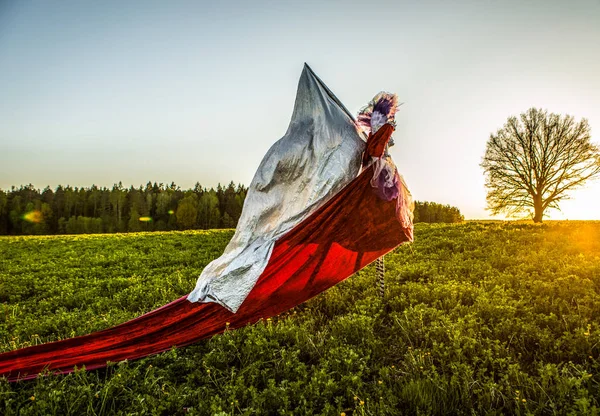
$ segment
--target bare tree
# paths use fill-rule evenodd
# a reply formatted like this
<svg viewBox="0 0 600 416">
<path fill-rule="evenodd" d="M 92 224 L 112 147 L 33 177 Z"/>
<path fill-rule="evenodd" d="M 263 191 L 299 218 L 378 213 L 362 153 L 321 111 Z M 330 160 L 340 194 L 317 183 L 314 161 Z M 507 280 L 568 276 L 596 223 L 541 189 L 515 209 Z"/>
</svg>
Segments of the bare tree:
<svg viewBox="0 0 600 416">
<path fill-rule="evenodd" d="M 562 116 L 539 109 L 532 108 L 518 117 L 510 117 L 502 128 L 495 134 L 491 134 L 481 166 L 485 170 L 488 208 L 494 215 L 504 212 L 512 216 L 527 212 L 531 213 L 534 222 L 541 222 L 545 211 L 549 208 L 559 209 L 558 202 L 569 198 L 568 192 L 580 186 L 600 173 L 600 149 L 590 141 L 590 128 L 586 119 L 576 122 L 572 116 Z"/>
</svg>

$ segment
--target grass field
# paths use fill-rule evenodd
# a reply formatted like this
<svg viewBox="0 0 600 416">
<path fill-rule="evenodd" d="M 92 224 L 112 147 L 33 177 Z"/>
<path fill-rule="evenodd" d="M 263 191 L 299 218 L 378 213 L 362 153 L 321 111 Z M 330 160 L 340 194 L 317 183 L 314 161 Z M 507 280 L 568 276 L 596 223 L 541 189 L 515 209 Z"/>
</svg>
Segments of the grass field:
<svg viewBox="0 0 600 416">
<path fill-rule="evenodd" d="M 277 317 L 194 345 L 137 361 L 112 364 L 104 370 L 49 377 L 13 384 L 0 379 L 0 415 L 73 414 L 125 414 L 198 415 L 267 414 L 279 415 L 486 414 L 600 414 L 600 222 L 559 222 L 540 226 L 520 223 L 469 222 L 457 225 L 417 225 L 415 243 L 401 247 L 386 256 L 386 300 L 381 302 L 371 266 L 307 303 Z M 0 237 L 0 352 L 107 328 L 156 308 L 191 291 L 202 268 L 223 250 L 233 231 L 184 232 L 40 237 Z"/>
</svg>

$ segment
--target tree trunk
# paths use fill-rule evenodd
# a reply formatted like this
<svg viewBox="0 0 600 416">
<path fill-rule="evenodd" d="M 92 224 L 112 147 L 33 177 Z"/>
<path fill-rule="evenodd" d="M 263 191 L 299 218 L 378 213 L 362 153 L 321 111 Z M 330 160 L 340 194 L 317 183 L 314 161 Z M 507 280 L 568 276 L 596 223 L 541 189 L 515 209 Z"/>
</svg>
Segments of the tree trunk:
<svg viewBox="0 0 600 416">
<path fill-rule="evenodd" d="M 541 197 L 534 197 L 534 214 L 533 219 L 534 223 L 541 223 L 542 221 L 544 209 Z"/>
</svg>

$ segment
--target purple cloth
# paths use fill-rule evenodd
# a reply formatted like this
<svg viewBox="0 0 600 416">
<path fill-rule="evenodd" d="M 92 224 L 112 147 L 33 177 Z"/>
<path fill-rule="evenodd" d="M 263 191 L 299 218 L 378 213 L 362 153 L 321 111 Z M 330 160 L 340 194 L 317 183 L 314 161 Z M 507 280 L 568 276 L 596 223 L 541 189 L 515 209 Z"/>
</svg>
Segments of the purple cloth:
<svg viewBox="0 0 600 416">
<path fill-rule="evenodd" d="M 392 186 L 387 185 L 388 180 L 390 175 L 389 170 L 383 169 L 377 179 L 377 193 L 380 198 L 386 201 L 390 201 L 397 198 L 399 194 L 400 181 L 398 176 L 395 172 Z"/>
</svg>

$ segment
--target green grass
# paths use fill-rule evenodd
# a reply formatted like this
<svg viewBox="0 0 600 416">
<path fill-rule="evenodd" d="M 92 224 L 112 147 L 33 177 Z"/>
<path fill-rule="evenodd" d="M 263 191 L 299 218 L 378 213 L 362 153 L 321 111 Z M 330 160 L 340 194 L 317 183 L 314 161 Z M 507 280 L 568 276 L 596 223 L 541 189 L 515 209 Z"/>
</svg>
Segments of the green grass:
<svg viewBox="0 0 600 416">
<path fill-rule="evenodd" d="M 416 225 L 416 243 L 401 247 L 386 256 L 386 304 L 379 299 L 374 267 L 369 267 L 307 303 L 273 319 L 215 337 L 199 344 L 144 359 L 114 364 L 103 370 L 48 377 L 14 384 L 0 380 L 0 414 L 140 414 L 218 414 L 329 415 L 436 414 L 600 414 L 600 222 L 551 223 L 540 226 L 521 223 L 468 223 L 457 225 Z M 83 334 L 115 325 L 189 293 L 203 267 L 222 252 L 233 231 L 202 231 L 140 234 L 0 238 L 0 351 Z"/>
</svg>

